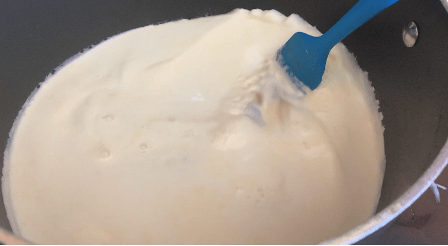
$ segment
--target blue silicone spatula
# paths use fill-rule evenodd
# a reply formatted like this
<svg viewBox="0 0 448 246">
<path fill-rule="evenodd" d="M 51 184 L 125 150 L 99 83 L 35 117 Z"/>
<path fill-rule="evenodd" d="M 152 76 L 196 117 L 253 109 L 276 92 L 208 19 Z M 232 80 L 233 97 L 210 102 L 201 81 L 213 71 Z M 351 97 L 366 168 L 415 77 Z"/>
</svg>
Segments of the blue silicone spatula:
<svg viewBox="0 0 448 246">
<path fill-rule="evenodd" d="M 351 33 L 370 19 L 382 11 L 398 1 L 399 0 L 359 0 L 339 21 L 324 34 L 318 37 L 314 37 L 304 33 L 298 32 L 293 35 L 279 51 L 277 57 L 277 61 L 285 68 L 287 73 L 293 78 L 296 78 L 313 90 L 318 87 L 321 82 L 329 52 L 334 46 Z M 292 79 L 293 83 L 297 80 Z"/>
</svg>

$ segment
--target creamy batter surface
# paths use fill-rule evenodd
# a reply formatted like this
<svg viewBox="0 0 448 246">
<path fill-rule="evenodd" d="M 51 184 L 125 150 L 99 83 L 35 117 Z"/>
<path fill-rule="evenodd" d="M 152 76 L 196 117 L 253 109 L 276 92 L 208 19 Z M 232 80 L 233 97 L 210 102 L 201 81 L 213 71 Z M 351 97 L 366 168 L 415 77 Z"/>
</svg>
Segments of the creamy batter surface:
<svg viewBox="0 0 448 246">
<path fill-rule="evenodd" d="M 15 233 L 35 243 L 50 244 L 231 244 L 289 244 L 316 243 L 341 234 L 366 220 L 373 214 L 379 197 L 385 158 L 381 118 L 370 82 L 345 47 L 340 43 L 331 51 L 322 83 L 317 89 L 300 91 L 293 87 L 275 62 L 276 51 L 296 32 L 301 31 L 317 36 L 321 33 L 295 14 L 287 17 L 276 11 L 236 10 L 228 14 L 190 20 L 183 20 L 135 29 L 110 39 L 69 62 L 47 79 L 30 98 L 16 121 L 5 157 L 3 188 L 8 216 Z"/>
</svg>

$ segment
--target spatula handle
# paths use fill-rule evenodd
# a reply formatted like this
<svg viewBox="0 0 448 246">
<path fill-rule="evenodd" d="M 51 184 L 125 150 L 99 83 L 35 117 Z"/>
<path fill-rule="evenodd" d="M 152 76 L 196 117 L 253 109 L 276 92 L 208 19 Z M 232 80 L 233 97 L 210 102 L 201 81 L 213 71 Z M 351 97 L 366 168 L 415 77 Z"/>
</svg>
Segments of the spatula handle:
<svg viewBox="0 0 448 246">
<path fill-rule="evenodd" d="M 321 38 L 322 45 L 324 45 L 330 49 L 351 33 L 370 19 L 382 11 L 398 1 L 399 0 L 359 0 L 333 27 L 324 34 Z"/>
</svg>

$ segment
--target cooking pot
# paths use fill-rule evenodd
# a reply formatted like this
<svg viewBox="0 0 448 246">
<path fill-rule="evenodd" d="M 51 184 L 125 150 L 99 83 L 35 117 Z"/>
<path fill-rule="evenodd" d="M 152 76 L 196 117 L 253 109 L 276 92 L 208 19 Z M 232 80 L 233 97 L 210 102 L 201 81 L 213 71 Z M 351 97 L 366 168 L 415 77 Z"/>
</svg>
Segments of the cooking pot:
<svg viewBox="0 0 448 246">
<path fill-rule="evenodd" d="M 376 239 L 398 215 L 415 201 L 433 182 L 447 164 L 448 156 L 448 37 L 448 14 L 443 4 L 448 5 L 447 0 L 402 0 L 372 19 L 342 41 L 356 57 L 361 68 L 366 71 L 375 89 L 376 98 L 380 101 L 380 110 L 384 115 L 386 166 L 383 185 L 376 215 L 364 223 L 344 234 L 322 243 L 374 243 Z M 355 4 L 357 0 L 332 1 L 328 0 L 229 0 L 213 1 L 197 0 L 193 1 L 177 0 L 143 1 L 91 0 L 63 1 L 0 0 L 0 149 L 5 149 L 9 132 L 19 111 L 31 93 L 45 77 L 68 58 L 109 37 L 134 28 L 174 20 L 226 13 L 235 8 L 247 8 L 276 9 L 286 15 L 297 13 L 322 32 L 326 31 Z M 4 207 L 0 207 L 0 241 L 7 243 L 22 243 L 22 239 L 12 236 Z M 402 30 L 411 20 L 416 23 L 419 35 L 415 45 L 409 48 L 403 43 Z"/>
</svg>

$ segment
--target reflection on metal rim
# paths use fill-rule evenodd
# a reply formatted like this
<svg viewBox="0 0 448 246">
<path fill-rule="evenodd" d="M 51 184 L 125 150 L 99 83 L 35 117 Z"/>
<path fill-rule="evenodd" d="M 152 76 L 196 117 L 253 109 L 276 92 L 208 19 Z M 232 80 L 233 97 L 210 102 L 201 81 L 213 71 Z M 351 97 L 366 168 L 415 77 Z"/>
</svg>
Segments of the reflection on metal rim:
<svg viewBox="0 0 448 246">
<path fill-rule="evenodd" d="M 443 5 L 447 11 L 448 13 L 448 0 L 441 0 L 441 1 Z"/>
<path fill-rule="evenodd" d="M 380 212 L 366 222 L 358 226 L 344 234 L 335 238 L 322 242 L 322 244 L 353 244 L 365 238 L 389 223 L 399 215 L 419 198 L 430 186 L 437 178 L 448 164 L 448 140 L 433 163 L 419 180 L 399 198 L 397 200 Z"/>
<path fill-rule="evenodd" d="M 9 232 L 0 227 L 0 243 L 4 244 L 19 245 L 28 245 L 31 244 L 14 236 Z"/>
</svg>

